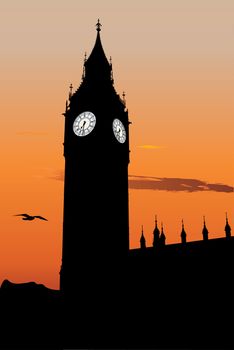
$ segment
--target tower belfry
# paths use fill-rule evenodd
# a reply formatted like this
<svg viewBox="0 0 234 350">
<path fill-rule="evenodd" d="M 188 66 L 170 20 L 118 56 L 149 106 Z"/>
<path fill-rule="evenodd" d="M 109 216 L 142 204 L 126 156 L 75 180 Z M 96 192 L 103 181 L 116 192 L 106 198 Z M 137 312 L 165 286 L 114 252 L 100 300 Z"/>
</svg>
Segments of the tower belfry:
<svg viewBox="0 0 234 350">
<path fill-rule="evenodd" d="M 76 91 L 70 90 L 69 103 L 64 114 L 65 118 L 64 147 L 65 166 L 64 199 L 63 246 L 60 284 L 62 290 L 71 290 L 79 287 L 77 281 L 81 275 L 95 274 L 95 270 L 100 272 L 108 266 L 108 260 L 121 259 L 128 255 L 129 247 L 128 180 L 129 148 L 129 127 L 128 112 L 125 105 L 120 97 L 116 92 L 113 84 L 112 65 L 107 59 L 102 46 L 100 34 L 101 24 L 99 20 L 96 25 L 97 34 L 94 46 L 89 56 L 85 55 L 84 66 L 81 84 Z"/>
</svg>

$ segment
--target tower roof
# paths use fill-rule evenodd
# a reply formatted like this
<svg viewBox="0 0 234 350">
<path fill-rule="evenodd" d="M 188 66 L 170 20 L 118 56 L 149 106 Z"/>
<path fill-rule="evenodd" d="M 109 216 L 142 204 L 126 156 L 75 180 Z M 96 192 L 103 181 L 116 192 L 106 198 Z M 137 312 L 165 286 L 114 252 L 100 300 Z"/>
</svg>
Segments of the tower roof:
<svg viewBox="0 0 234 350">
<path fill-rule="evenodd" d="M 97 35 L 95 44 L 91 53 L 87 60 L 86 60 L 84 64 L 85 70 L 85 80 L 100 81 L 107 80 L 112 81 L 111 73 L 112 69 L 112 65 L 108 61 L 102 46 L 100 34 L 101 28 L 101 24 L 99 20 L 98 21 L 96 25 L 97 29 Z"/>
<path fill-rule="evenodd" d="M 163 238 L 164 240 L 165 236 L 163 227 L 163 223 L 161 223 L 161 233 L 160 238 L 162 239 Z"/>
</svg>

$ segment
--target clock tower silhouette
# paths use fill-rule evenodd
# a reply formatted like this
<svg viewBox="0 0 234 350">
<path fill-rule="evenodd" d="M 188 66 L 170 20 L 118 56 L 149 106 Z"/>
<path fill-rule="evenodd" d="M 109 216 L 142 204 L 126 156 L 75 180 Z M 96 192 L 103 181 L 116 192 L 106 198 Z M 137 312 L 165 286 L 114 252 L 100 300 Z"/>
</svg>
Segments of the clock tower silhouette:
<svg viewBox="0 0 234 350">
<path fill-rule="evenodd" d="M 128 111 L 125 106 L 125 102 L 116 92 L 113 84 L 112 63 L 107 60 L 102 45 L 100 35 L 101 25 L 98 19 L 96 41 L 90 56 L 85 60 L 82 81 L 78 89 L 73 93 L 71 88 L 65 112 L 64 154 L 65 162 L 64 203 L 63 240 L 62 247 L 62 264 L 60 274 L 60 290 L 65 293 L 81 291 L 83 285 L 90 286 L 96 278 L 99 284 L 101 279 L 105 279 L 110 270 L 110 266 L 114 269 L 127 257 L 129 248 L 128 179 L 129 149 L 129 126 Z"/>
</svg>

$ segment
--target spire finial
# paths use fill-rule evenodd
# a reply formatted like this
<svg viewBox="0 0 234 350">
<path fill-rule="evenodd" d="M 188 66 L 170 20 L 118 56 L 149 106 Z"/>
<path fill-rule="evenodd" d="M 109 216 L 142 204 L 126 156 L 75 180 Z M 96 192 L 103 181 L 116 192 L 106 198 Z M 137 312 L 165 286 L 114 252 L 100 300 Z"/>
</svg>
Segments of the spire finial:
<svg viewBox="0 0 234 350">
<path fill-rule="evenodd" d="M 109 65 L 110 63 L 111 72 L 110 70 L 112 85 L 114 82 L 113 74 L 112 65 L 112 58 L 110 55 Z"/>
<path fill-rule="evenodd" d="M 184 222 L 182 218 L 182 227 L 184 230 Z"/>
<path fill-rule="evenodd" d="M 226 211 L 225 215 L 226 213 L 226 223 L 228 223 L 228 216 Z"/>
<path fill-rule="evenodd" d="M 99 32 L 101 31 L 101 26 L 102 26 L 99 19 L 98 20 L 98 21 L 96 25 L 97 30 L 96 28 L 97 32 Z"/>
<path fill-rule="evenodd" d="M 155 215 L 155 227 L 157 227 L 157 215 Z"/>
<path fill-rule="evenodd" d="M 203 216 L 203 220 L 204 226 L 206 225 L 205 218 L 205 216 Z"/>
<path fill-rule="evenodd" d="M 86 79 L 85 78 L 85 64 L 87 60 L 87 54 L 85 51 L 84 60 L 83 71 L 82 76 L 82 80 Z"/>
<path fill-rule="evenodd" d="M 73 87 L 72 82 L 69 87 L 70 91 L 69 92 L 69 101 L 71 99 L 72 95 L 72 91 Z"/>
<path fill-rule="evenodd" d="M 123 90 L 122 96 L 122 100 L 124 104 L 125 107 L 126 105 L 126 100 L 125 96 L 126 98 L 126 94 Z"/>
</svg>

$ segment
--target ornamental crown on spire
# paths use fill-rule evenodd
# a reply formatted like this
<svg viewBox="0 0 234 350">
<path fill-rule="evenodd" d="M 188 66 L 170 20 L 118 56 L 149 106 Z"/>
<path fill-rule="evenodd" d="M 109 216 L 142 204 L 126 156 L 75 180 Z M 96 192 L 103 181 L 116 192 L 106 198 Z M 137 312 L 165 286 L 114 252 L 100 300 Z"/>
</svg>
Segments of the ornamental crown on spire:
<svg viewBox="0 0 234 350">
<path fill-rule="evenodd" d="M 99 32 L 101 31 L 101 26 L 102 26 L 99 19 L 98 20 L 98 21 L 96 25 L 97 30 L 96 28 L 97 32 Z"/>
</svg>

